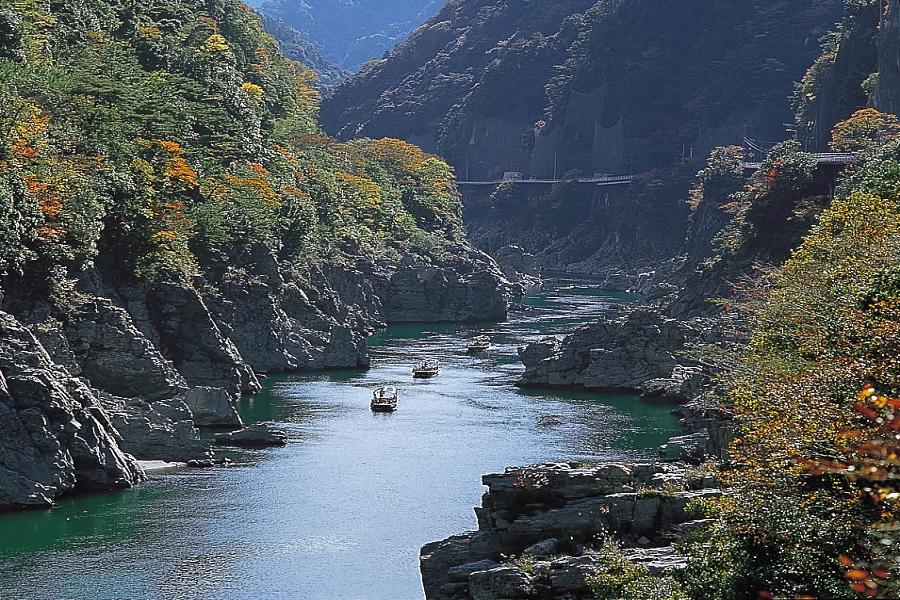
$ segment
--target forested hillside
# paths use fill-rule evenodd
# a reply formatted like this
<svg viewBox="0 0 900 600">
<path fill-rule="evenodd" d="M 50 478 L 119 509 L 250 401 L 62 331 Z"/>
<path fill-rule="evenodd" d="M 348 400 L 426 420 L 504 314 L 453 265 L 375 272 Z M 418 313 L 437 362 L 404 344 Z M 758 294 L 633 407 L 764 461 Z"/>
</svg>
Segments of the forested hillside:
<svg viewBox="0 0 900 600">
<path fill-rule="evenodd" d="M 385 59 L 372 64 L 328 99 L 323 110 L 325 129 L 340 136 L 389 135 L 413 141 L 444 155 L 461 174 L 468 168 L 471 179 L 492 178 L 512 170 L 549 178 L 575 169 L 584 174 L 637 172 L 674 163 L 684 155 L 704 156 L 714 145 L 741 143 L 744 137 L 775 142 L 784 136 L 784 124 L 791 120 L 790 98 L 794 84 L 819 53 L 819 39 L 841 19 L 841 1 L 715 2 L 570 1 L 549 3 L 455 0 Z"/>
<path fill-rule="evenodd" d="M 2 190 L 5 238 L 0 253 L 4 276 L 36 282 L 65 268 L 75 271 L 95 261 L 128 276 L 175 279 L 193 276 L 203 259 L 214 259 L 225 248 L 263 243 L 276 245 L 283 253 L 314 256 L 350 238 L 375 248 L 413 243 L 427 248 L 460 233 L 459 205 L 450 186 L 451 171 L 439 160 L 401 142 L 356 142 L 340 146 L 320 133 L 317 124 L 318 97 L 313 70 L 285 60 L 253 14 L 237 2 L 126 8 L 115 3 L 69 3 L 48 12 L 42 3 L 23 0 L 3 14 L 2 110 L 3 142 Z"/>
</svg>

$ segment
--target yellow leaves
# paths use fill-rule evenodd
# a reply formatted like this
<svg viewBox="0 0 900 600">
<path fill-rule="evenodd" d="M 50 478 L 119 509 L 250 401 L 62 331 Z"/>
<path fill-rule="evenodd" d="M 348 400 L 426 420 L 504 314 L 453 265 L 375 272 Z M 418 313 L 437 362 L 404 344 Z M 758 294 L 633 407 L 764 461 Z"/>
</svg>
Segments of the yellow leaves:
<svg viewBox="0 0 900 600">
<path fill-rule="evenodd" d="M 382 202 L 381 191 L 378 185 L 373 180 L 343 172 L 337 172 L 336 177 L 337 181 L 347 190 L 348 190 L 358 198 L 360 205 L 367 207 L 374 208 L 380 206 Z"/>
<path fill-rule="evenodd" d="M 895 115 L 882 113 L 872 108 L 867 108 L 858 111 L 846 120 L 839 123 L 835 126 L 830 144 L 832 149 L 838 151 L 858 151 L 874 144 L 882 144 L 900 138 L 900 122 Z"/>
<path fill-rule="evenodd" d="M 107 40 L 108 37 L 106 33 L 100 30 L 88 30 L 85 35 L 88 40 L 94 43 L 101 43 Z"/>
<path fill-rule="evenodd" d="M 155 233 L 151 236 L 151 240 L 158 244 L 163 245 L 169 244 L 174 241 L 178 238 L 178 234 L 176 232 L 169 230 L 162 230 Z"/>
<path fill-rule="evenodd" d="M 218 33 L 210 35 L 201 45 L 199 49 L 203 52 L 210 55 L 218 55 L 228 53 L 230 52 L 230 47 L 225 37 Z"/>
<path fill-rule="evenodd" d="M 248 82 L 244 82 L 241 87 L 244 93 L 246 93 L 256 104 L 262 99 L 265 94 L 265 90 L 261 86 Z"/>
<path fill-rule="evenodd" d="M 47 143 L 47 134 L 51 118 L 40 106 L 30 103 L 24 103 L 19 109 L 19 121 L 11 132 L 7 141 L 11 152 L 15 158 L 22 162 L 27 162 L 37 158 L 41 153 L 42 149 L 46 149 Z"/>
<path fill-rule="evenodd" d="M 152 26 L 140 26 L 137 31 L 138 37 L 147 40 L 157 40 L 161 38 L 161 31 L 159 28 Z"/>
</svg>

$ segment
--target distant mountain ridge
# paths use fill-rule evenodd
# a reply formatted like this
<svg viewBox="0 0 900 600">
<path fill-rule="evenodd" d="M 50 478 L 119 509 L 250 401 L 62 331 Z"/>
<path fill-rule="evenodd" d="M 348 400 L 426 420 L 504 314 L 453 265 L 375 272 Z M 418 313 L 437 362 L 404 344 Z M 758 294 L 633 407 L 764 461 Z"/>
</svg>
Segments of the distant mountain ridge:
<svg viewBox="0 0 900 600">
<path fill-rule="evenodd" d="M 351 73 L 324 57 L 317 46 L 311 42 L 299 31 L 280 20 L 265 13 L 257 11 L 260 20 L 267 33 L 275 37 L 284 55 L 288 58 L 302 63 L 315 70 L 319 78 L 320 84 L 325 88 L 333 87 L 350 77 Z"/>
<path fill-rule="evenodd" d="M 279 20 L 302 33 L 325 58 L 342 69 L 355 71 L 372 58 L 380 57 L 406 38 L 416 28 L 438 12 L 445 0 L 257 0 L 250 4 L 271 19 Z M 278 37 L 277 33 L 269 31 Z"/>
</svg>

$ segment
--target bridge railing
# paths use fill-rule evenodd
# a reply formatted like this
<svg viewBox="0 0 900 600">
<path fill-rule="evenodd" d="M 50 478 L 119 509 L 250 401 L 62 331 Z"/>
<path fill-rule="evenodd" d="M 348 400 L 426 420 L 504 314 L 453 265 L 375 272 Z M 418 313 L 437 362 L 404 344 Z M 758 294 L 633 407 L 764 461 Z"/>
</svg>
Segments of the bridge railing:
<svg viewBox="0 0 900 600">
<path fill-rule="evenodd" d="M 566 182 L 590 184 L 629 184 L 633 182 L 636 177 L 633 175 L 610 175 L 612 176 L 592 177 L 586 177 L 570 179 L 510 179 L 478 181 L 456 181 L 457 185 L 483 186 L 496 185 L 507 183 L 516 184 L 549 185 Z"/>
</svg>

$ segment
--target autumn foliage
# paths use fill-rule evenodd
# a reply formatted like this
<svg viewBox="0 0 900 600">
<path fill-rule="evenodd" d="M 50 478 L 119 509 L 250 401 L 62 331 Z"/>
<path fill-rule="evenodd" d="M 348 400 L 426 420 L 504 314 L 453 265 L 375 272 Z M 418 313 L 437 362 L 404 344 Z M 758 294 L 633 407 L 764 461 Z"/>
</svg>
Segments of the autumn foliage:
<svg viewBox="0 0 900 600">
<path fill-rule="evenodd" d="M 343 145 L 322 134 L 317 122 L 320 97 L 315 72 L 282 56 L 275 40 L 263 31 L 255 15 L 236 0 L 210 4 L 193 0 L 128 7 L 105 3 L 91 8 L 91 19 L 74 18 L 65 4 L 21 0 L 13 4 L 15 30 L 0 41 L 0 278 L 27 277 L 33 282 L 51 274 L 96 264 L 119 274 L 150 279 L 188 278 L 224 250 L 264 243 L 291 259 L 313 260 L 330 255 L 349 238 L 372 254 L 404 250 L 428 252 L 460 233 L 460 208 L 449 168 L 438 159 L 398 140 L 364 140 Z"/>
</svg>

